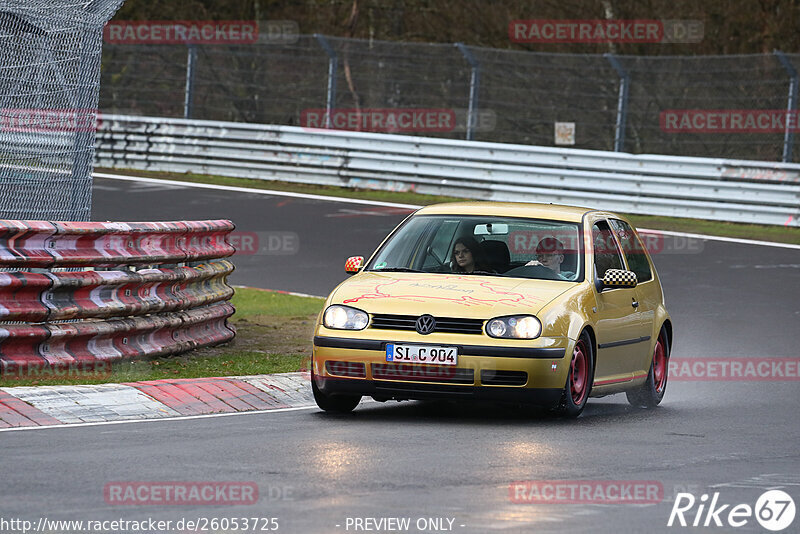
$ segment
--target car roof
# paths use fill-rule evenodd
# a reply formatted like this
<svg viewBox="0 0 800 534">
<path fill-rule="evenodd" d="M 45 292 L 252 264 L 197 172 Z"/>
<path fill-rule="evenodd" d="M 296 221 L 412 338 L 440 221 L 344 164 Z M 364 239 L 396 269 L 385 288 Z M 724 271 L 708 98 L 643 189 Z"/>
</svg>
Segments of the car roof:
<svg viewBox="0 0 800 534">
<path fill-rule="evenodd" d="M 513 202 L 453 202 L 432 205 L 424 207 L 416 213 L 420 214 L 431 215 L 437 214 L 448 215 L 456 214 L 461 215 L 480 215 L 499 216 L 561 220 L 569 222 L 580 222 L 585 214 L 596 210 L 590 208 L 549 204 Z"/>
</svg>

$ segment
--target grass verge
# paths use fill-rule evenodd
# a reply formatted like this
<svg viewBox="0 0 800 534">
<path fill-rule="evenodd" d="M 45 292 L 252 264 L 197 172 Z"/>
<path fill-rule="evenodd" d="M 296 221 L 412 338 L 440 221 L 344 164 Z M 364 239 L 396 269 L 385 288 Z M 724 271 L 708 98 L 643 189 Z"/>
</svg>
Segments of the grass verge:
<svg viewBox="0 0 800 534">
<path fill-rule="evenodd" d="M 342 197 L 417 205 L 427 205 L 436 203 L 469 200 L 464 198 L 418 194 L 413 192 L 397 192 L 313 185 L 186 173 L 173 173 L 118 169 L 100 169 L 95 170 L 104 173 L 129 174 L 145 177 L 176 180 L 189 182 L 303 193 L 327 196 Z M 800 229 L 777 226 L 722 222 L 706 220 L 630 214 L 626 214 L 637 227 L 669 231 L 693 233 L 717 236 L 760 240 L 796 244 L 800 244 Z"/>
<path fill-rule="evenodd" d="M 238 333 L 233 341 L 219 346 L 195 350 L 181 355 L 115 363 L 95 373 L 60 374 L 43 372 L 25 376 L 0 378 L 0 387 L 113 383 L 166 379 L 265 374 L 297 371 L 308 367 L 310 362 L 312 337 L 316 318 L 323 305 L 323 299 L 290 295 L 258 289 L 238 288 L 232 302 L 238 309 L 230 322 Z"/>
</svg>

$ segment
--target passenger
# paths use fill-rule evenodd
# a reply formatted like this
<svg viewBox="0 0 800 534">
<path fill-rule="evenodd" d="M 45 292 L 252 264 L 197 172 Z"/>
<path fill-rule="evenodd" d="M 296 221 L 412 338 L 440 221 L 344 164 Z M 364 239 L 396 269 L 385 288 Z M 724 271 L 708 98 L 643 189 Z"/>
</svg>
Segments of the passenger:
<svg viewBox="0 0 800 534">
<path fill-rule="evenodd" d="M 493 272 L 488 266 L 483 256 L 483 252 L 477 241 L 471 237 L 467 236 L 456 239 L 451 258 L 451 264 L 453 272 L 458 273 L 471 273 L 477 271 Z"/>
<path fill-rule="evenodd" d="M 565 258 L 565 248 L 562 242 L 553 237 L 544 237 L 538 244 L 536 248 L 536 259 L 531 261 L 526 264 L 528 266 L 540 265 L 552 270 L 562 279 L 566 280 L 570 280 L 575 277 L 575 273 L 570 271 L 562 271 L 561 266 Z"/>
</svg>

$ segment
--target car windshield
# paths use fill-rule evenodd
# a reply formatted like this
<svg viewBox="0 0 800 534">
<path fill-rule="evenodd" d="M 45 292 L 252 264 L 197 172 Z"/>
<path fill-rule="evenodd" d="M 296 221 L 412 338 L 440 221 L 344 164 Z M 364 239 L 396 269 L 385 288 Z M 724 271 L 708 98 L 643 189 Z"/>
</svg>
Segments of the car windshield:
<svg viewBox="0 0 800 534">
<path fill-rule="evenodd" d="M 483 216 L 435 215 L 417 215 L 405 222 L 382 247 L 367 267 L 367 271 L 414 272 L 471 274 L 578 282 L 583 280 L 583 251 L 580 225 L 576 223 L 535 219 Z"/>
</svg>

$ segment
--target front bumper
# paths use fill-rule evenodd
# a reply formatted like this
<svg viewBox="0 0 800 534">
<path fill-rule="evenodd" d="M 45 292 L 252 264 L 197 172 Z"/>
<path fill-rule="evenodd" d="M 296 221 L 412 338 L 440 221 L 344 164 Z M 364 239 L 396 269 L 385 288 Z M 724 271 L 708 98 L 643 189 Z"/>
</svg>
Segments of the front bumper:
<svg viewBox="0 0 800 534">
<path fill-rule="evenodd" d="M 369 380 L 346 378 L 320 377 L 315 375 L 314 379 L 317 386 L 325 395 L 339 394 L 369 396 L 384 400 L 394 399 L 399 400 L 429 400 L 438 399 L 507 402 L 545 406 L 553 406 L 560 398 L 564 388 L 529 388 L 505 386 L 462 386 L 431 383 L 387 381 L 383 380 Z"/>
<path fill-rule="evenodd" d="M 542 346 L 500 344 L 486 345 L 458 343 L 454 340 L 426 339 L 425 344 L 458 346 L 458 366 L 438 366 L 419 364 L 394 364 L 386 362 L 386 343 L 421 343 L 417 340 L 348 338 L 316 335 L 314 339 L 312 371 L 316 385 L 323 394 L 345 394 L 364 395 L 384 399 L 470 399 L 545 405 L 553 405 L 558 401 L 566 383 L 569 361 L 565 356 L 568 352 L 570 341 L 566 337 L 538 341 Z"/>
</svg>

